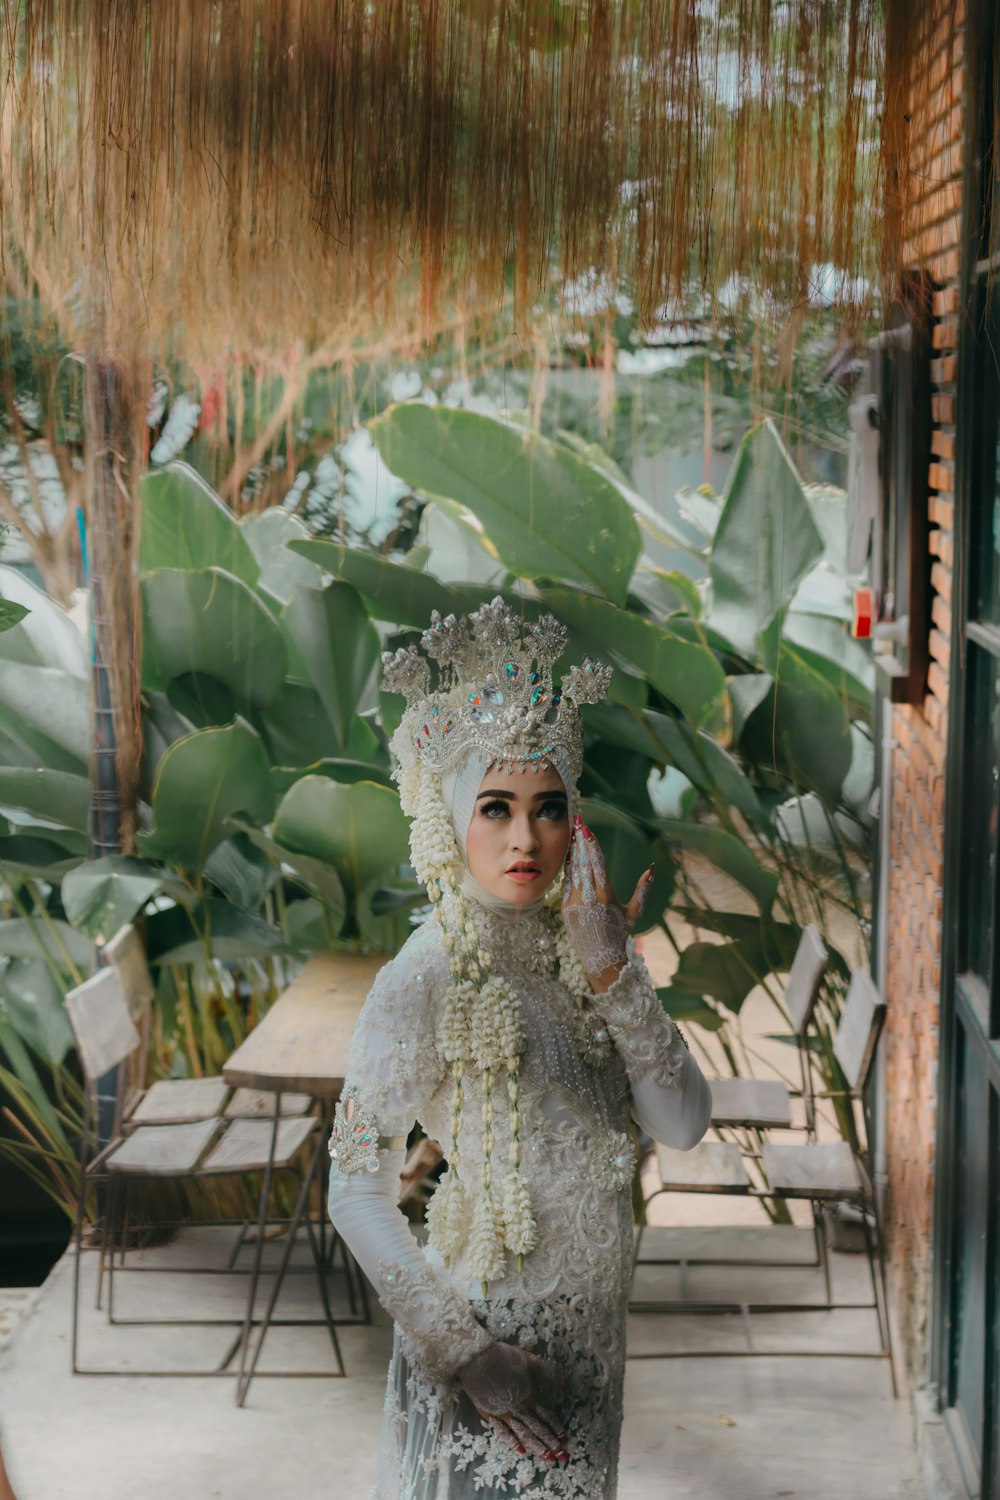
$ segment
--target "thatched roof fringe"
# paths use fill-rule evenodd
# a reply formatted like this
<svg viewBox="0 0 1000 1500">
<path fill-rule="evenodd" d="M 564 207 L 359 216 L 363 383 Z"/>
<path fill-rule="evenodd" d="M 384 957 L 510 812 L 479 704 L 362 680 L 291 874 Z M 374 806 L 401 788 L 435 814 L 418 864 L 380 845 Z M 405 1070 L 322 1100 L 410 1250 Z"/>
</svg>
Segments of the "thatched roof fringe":
<svg viewBox="0 0 1000 1500">
<path fill-rule="evenodd" d="M 891 268 L 906 191 L 899 107 L 908 86 L 914 0 L 460 0 L 26 0 L 3 35 L 2 215 L 5 247 L 46 268 L 69 322 L 81 319 L 80 270 L 103 276 L 112 332 L 144 321 L 152 345 L 202 359 L 306 341 L 432 328 L 443 310 L 492 311 L 511 298 L 525 325 L 549 287 L 598 267 L 633 289 L 644 315 L 699 282 L 710 294 L 735 273 L 789 302 L 805 298 L 813 265 L 832 262 L 850 276 Z"/>
</svg>

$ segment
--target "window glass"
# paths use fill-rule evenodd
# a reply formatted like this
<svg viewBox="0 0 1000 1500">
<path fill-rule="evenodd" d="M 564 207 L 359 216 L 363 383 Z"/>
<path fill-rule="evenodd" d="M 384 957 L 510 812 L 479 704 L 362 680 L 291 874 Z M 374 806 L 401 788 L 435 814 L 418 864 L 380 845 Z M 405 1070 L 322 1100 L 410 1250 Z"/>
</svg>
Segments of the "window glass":
<svg viewBox="0 0 1000 1500">
<path fill-rule="evenodd" d="M 1000 776 L 1000 662 L 970 641 L 968 648 L 969 696 L 966 774 L 964 781 L 962 889 L 963 968 L 979 977 L 989 987 L 995 928 L 998 795 Z"/>
</svg>

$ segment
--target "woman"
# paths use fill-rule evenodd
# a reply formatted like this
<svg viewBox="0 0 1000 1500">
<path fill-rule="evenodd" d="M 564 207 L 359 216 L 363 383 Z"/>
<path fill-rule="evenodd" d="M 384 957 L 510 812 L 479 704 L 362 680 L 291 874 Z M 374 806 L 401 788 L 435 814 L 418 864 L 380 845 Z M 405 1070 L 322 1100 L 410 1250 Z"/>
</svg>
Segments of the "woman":
<svg viewBox="0 0 1000 1500">
<path fill-rule="evenodd" d="M 633 1116 L 656 1139 L 689 1150 L 707 1130 L 712 1105 L 708 1085 L 657 997 L 629 935 L 653 872 L 647 870 L 627 907 L 619 904 L 606 878 L 599 845 L 573 806 L 584 746 L 579 706 L 605 696 L 611 669 L 586 661 L 553 689 L 552 668 L 565 646 L 565 631 L 551 616 L 525 627 L 499 598 L 463 620 L 433 618 L 421 645 L 384 657 L 386 688 L 405 694 L 409 705 L 392 743 L 403 809 L 411 816 L 412 862 L 435 911 L 380 972 L 359 1018 L 331 1141 L 330 1216 L 397 1324 L 373 1500 L 450 1500 L 490 1492 L 571 1500 L 613 1500 L 616 1489 L 632 1235 Z M 407 1137 L 415 1120 L 447 1152 L 448 1168 L 428 1208 L 429 1249 L 420 1249 L 395 1201 Z"/>
</svg>

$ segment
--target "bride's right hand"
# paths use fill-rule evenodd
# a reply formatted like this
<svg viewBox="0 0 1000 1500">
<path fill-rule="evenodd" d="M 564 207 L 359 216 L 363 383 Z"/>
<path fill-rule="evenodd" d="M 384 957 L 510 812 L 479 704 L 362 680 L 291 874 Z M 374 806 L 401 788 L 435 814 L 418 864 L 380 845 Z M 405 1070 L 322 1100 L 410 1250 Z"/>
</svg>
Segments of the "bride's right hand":
<svg viewBox="0 0 1000 1500">
<path fill-rule="evenodd" d="M 539 1359 L 526 1350 L 497 1341 L 461 1367 L 457 1373 L 462 1387 L 486 1424 L 498 1427 L 509 1435 L 516 1449 L 553 1462 L 570 1457 L 564 1447 L 567 1437 L 564 1425 L 553 1408 L 565 1392 L 558 1379 Z"/>
</svg>

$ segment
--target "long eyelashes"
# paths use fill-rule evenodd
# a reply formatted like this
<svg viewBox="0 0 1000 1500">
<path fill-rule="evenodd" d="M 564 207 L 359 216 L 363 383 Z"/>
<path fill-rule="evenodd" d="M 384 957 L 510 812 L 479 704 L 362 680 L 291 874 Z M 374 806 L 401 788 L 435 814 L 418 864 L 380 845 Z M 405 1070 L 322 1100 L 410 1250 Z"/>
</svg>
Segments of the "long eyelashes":
<svg viewBox="0 0 1000 1500">
<path fill-rule="evenodd" d="M 550 801 L 543 802 L 536 813 L 538 817 L 547 821 L 557 821 L 565 818 L 567 814 L 566 805 L 561 799 L 555 798 Z M 481 816 L 497 820 L 508 818 L 510 815 L 508 803 L 500 798 L 479 805 L 478 810 Z"/>
</svg>

